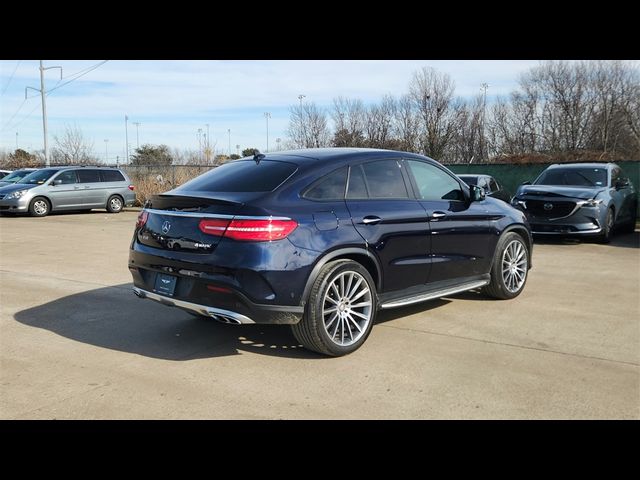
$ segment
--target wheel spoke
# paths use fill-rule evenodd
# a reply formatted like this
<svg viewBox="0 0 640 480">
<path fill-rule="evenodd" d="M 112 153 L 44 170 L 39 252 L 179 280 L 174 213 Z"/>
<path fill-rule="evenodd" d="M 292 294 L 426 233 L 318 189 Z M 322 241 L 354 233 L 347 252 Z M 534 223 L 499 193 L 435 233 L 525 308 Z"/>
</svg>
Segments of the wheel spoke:
<svg viewBox="0 0 640 480">
<path fill-rule="evenodd" d="M 351 302 L 353 302 L 363 296 L 369 292 L 368 288 L 363 288 L 359 293 L 351 298 L 350 299 Z"/>
<path fill-rule="evenodd" d="M 350 323 L 348 320 L 348 318 L 346 318 L 345 321 L 345 323 L 348 328 L 350 339 L 353 340 L 353 335 Z"/>
<path fill-rule="evenodd" d="M 335 282 L 334 281 L 331 285 L 331 288 L 334 292 L 336 296 L 336 298 L 338 301 L 341 297 L 340 293 L 337 288 L 335 284 Z"/>
<path fill-rule="evenodd" d="M 354 325 L 358 330 L 360 332 L 362 332 L 362 329 L 356 320 L 355 320 L 348 312 L 347 317 Z"/>
<path fill-rule="evenodd" d="M 368 306 L 371 306 L 371 302 L 367 301 L 356 304 L 352 304 L 351 307 L 352 309 L 356 308 L 360 308 Z"/>
<path fill-rule="evenodd" d="M 369 316 L 362 314 L 353 310 L 352 309 L 349 313 L 352 315 L 355 315 L 366 320 L 370 317 Z"/>
<path fill-rule="evenodd" d="M 338 305 L 339 303 L 340 302 L 327 295 L 324 300 L 333 303 L 334 305 Z"/>
<path fill-rule="evenodd" d="M 339 277 L 340 287 L 340 298 L 344 298 L 346 293 L 345 290 L 344 275 L 342 275 Z"/>
<path fill-rule="evenodd" d="M 325 315 L 330 313 L 335 312 L 337 311 L 338 307 L 332 307 L 328 308 L 325 308 L 324 311 Z"/>
<path fill-rule="evenodd" d="M 324 324 L 327 330 L 329 329 L 329 328 L 338 317 L 338 312 L 334 313 L 329 322 Z"/>
</svg>

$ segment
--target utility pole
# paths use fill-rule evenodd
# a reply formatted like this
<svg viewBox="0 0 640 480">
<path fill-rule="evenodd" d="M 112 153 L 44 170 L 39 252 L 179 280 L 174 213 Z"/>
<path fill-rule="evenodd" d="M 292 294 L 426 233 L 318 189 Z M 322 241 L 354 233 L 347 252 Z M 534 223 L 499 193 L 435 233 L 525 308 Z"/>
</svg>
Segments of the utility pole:
<svg viewBox="0 0 640 480">
<path fill-rule="evenodd" d="M 39 68 L 40 72 L 41 88 L 37 89 L 33 87 L 25 87 L 25 99 L 27 99 L 27 89 L 32 89 L 40 92 L 41 98 L 43 121 L 44 146 L 45 166 L 49 168 L 50 164 L 49 151 L 48 147 L 47 128 L 48 124 L 46 110 L 46 95 L 44 75 L 44 71 L 49 69 L 60 68 L 60 79 L 62 80 L 63 71 L 61 66 L 44 67 L 41 59 Z"/>
<path fill-rule="evenodd" d="M 278 151 L 280 151 L 280 148 L 281 138 L 277 137 L 279 138 L 276 138 L 277 150 Z"/>
<path fill-rule="evenodd" d="M 104 139 L 105 145 L 105 164 L 109 165 L 108 164 L 108 139 Z"/>
<path fill-rule="evenodd" d="M 116 168 L 119 168 L 119 156 L 116 156 Z"/>
<path fill-rule="evenodd" d="M 302 108 L 302 102 L 303 98 L 306 98 L 306 96 L 307 95 L 299 94 L 297 98 L 298 98 L 300 103 L 300 107 Z"/>
<path fill-rule="evenodd" d="M 126 145 L 126 163 L 129 164 L 129 153 L 128 134 L 128 117 L 125 113 L 125 125 Z"/>
<path fill-rule="evenodd" d="M 229 159 L 231 155 L 231 131 L 232 130 L 228 129 L 228 145 Z"/>
<path fill-rule="evenodd" d="M 16 150 L 18 150 L 18 132 L 16 132 Z"/>
<path fill-rule="evenodd" d="M 271 118 L 271 113 L 269 112 L 264 112 L 264 114 L 266 121 L 266 133 L 267 137 L 266 148 L 266 152 L 269 152 L 269 118 Z"/>
<path fill-rule="evenodd" d="M 134 125 L 136 125 L 136 135 L 137 145 L 137 149 L 139 149 L 139 130 L 140 122 L 133 122 Z"/>
<path fill-rule="evenodd" d="M 489 86 L 487 83 L 481 83 L 481 90 L 483 90 L 483 106 L 482 121 L 481 138 L 480 147 L 481 159 L 484 159 L 486 157 L 484 155 L 486 147 L 485 136 L 485 128 L 486 106 L 486 96 L 487 90 Z"/>
<path fill-rule="evenodd" d="M 201 163 L 202 159 L 202 129 L 198 127 L 197 134 L 199 146 L 199 151 L 198 155 L 199 159 L 198 159 Z"/>
<path fill-rule="evenodd" d="M 207 164 L 209 163 L 210 159 L 210 132 L 209 128 L 210 126 L 208 123 L 204 125 L 207 127 L 206 142 L 205 146 L 206 158 Z"/>
<path fill-rule="evenodd" d="M 240 145 L 238 144 L 236 145 L 237 155 L 240 156 Z"/>
</svg>

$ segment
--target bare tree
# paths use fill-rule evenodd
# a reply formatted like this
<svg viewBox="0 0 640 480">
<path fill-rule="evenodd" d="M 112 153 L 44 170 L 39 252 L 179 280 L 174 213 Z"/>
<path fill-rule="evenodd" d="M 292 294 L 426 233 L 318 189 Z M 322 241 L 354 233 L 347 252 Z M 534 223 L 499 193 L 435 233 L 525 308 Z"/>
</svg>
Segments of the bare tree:
<svg viewBox="0 0 640 480">
<path fill-rule="evenodd" d="M 455 131 L 459 109 L 455 108 L 453 98 L 455 86 L 453 81 L 449 75 L 441 73 L 430 67 L 425 67 L 414 73 L 410 86 L 410 94 L 422 121 L 421 148 L 424 153 L 437 159 L 442 160 L 448 145 L 451 141 Z"/>
<path fill-rule="evenodd" d="M 394 98 L 389 95 L 385 95 L 379 105 L 373 105 L 367 109 L 366 114 L 365 127 L 367 146 L 374 148 L 397 148 L 397 142 L 392 138 L 393 130 L 393 120 L 396 107 Z"/>
<path fill-rule="evenodd" d="M 54 136 L 55 147 L 52 152 L 52 163 L 57 164 L 79 164 L 94 163 L 98 159 L 92 154 L 94 143 L 86 138 L 79 126 L 75 125 L 65 125 L 65 129 L 64 134 L 60 137 Z"/>
<path fill-rule="evenodd" d="M 458 107 L 458 119 L 457 126 L 450 148 L 450 163 L 470 163 L 474 160 L 478 161 L 482 159 L 482 135 L 483 97 L 479 95 L 468 104 L 460 101 Z"/>
<path fill-rule="evenodd" d="M 335 131 L 333 141 L 333 146 L 340 147 L 361 147 L 365 146 L 365 139 L 364 135 L 366 114 L 366 110 L 362 101 L 358 99 L 350 99 L 342 97 L 338 97 L 333 100 L 333 109 L 331 114 L 335 127 Z"/>
<path fill-rule="evenodd" d="M 290 139 L 290 143 L 296 148 L 316 148 L 330 146 L 330 133 L 327 124 L 326 114 L 312 102 L 298 106 L 292 107 L 289 125 L 287 132 Z"/>
<path fill-rule="evenodd" d="M 420 121 L 410 95 L 403 95 L 397 100 L 394 112 L 394 136 L 398 143 L 398 148 L 405 151 L 416 152 L 420 151 L 419 142 Z"/>
</svg>

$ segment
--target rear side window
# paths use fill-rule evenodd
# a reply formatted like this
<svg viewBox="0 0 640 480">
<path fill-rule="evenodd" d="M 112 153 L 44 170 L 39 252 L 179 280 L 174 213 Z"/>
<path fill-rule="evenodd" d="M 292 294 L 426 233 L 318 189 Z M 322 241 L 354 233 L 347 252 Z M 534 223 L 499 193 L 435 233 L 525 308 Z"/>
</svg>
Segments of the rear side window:
<svg viewBox="0 0 640 480">
<path fill-rule="evenodd" d="M 362 165 L 362 170 L 367 188 L 369 198 L 374 199 L 397 198 L 408 198 L 408 192 L 397 160 L 383 160 L 367 163 Z"/>
<path fill-rule="evenodd" d="M 101 182 L 114 182 L 125 181 L 124 177 L 120 171 L 114 170 L 101 170 L 100 172 Z"/>
<path fill-rule="evenodd" d="M 496 192 L 500 190 L 500 188 L 495 179 L 491 178 L 489 183 L 490 191 L 492 192 Z"/>
<path fill-rule="evenodd" d="M 100 182 L 100 176 L 98 170 L 87 170 L 83 169 L 77 171 L 78 178 L 80 183 L 93 183 Z"/>
<path fill-rule="evenodd" d="M 280 161 L 262 160 L 257 164 L 252 160 L 246 161 L 236 161 L 225 164 L 197 177 L 181 186 L 179 190 L 187 190 L 213 192 L 265 192 L 272 191 L 292 175 L 297 169 L 295 164 Z"/>
<path fill-rule="evenodd" d="M 303 195 L 304 198 L 315 200 L 342 200 L 344 197 L 347 175 L 347 168 L 345 167 L 331 173 L 316 181 Z"/>
</svg>

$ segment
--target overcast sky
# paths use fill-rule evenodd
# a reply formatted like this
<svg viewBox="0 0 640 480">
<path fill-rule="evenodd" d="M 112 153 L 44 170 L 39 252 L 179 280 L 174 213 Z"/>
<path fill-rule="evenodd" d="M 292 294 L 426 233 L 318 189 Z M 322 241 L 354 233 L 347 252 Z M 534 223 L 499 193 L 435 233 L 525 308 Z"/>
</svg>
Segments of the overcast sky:
<svg viewBox="0 0 640 480">
<path fill-rule="evenodd" d="M 515 88 L 520 74 L 537 65 L 538 61 L 477 60 L 433 61 L 346 61 L 311 60 L 249 61 L 109 61 L 79 77 L 78 73 L 100 64 L 102 60 L 45 60 L 45 67 L 63 66 L 63 80 L 57 68 L 45 71 L 50 148 L 54 143 L 54 135 L 62 135 L 66 124 L 76 124 L 94 144 L 94 152 L 102 161 L 105 156 L 105 138 L 110 162 L 125 155 L 125 113 L 129 118 L 129 135 L 130 153 L 136 146 L 136 127 L 132 122 L 139 122 L 139 142 L 198 149 L 197 130 L 206 131 L 208 123 L 212 142 L 217 142 L 216 151 L 227 153 L 229 142 L 228 129 L 231 129 L 231 149 L 253 147 L 265 150 L 267 140 L 265 112 L 270 112 L 269 141 L 272 150 L 278 137 L 285 141 L 290 106 L 298 104 L 298 95 L 305 95 L 304 101 L 311 101 L 320 106 L 330 108 L 333 97 L 342 96 L 362 99 L 367 104 L 379 101 L 384 94 L 398 96 L 406 93 L 413 72 L 424 66 L 431 66 L 453 78 L 458 96 L 469 98 L 479 93 L 482 82 L 489 83 L 488 103 L 498 95 L 505 95 Z M 13 150 L 16 146 L 16 131 L 18 146 L 29 151 L 43 149 L 42 118 L 39 92 L 30 89 L 25 102 L 25 87 L 40 88 L 38 60 L 9 61 L 1 60 L 0 65 L 0 149 Z"/>
</svg>

